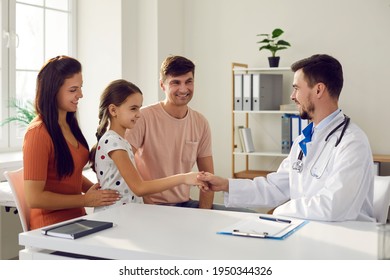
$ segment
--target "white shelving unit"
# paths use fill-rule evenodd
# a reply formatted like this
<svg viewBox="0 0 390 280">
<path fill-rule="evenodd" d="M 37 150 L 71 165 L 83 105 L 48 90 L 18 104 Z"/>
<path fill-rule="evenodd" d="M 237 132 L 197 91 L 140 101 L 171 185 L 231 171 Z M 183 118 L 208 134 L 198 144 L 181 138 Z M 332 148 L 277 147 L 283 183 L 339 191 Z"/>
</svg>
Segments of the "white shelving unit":
<svg viewBox="0 0 390 280">
<path fill-rule="evenodd" d="M 247 127 L 251 127 L 250 123 L 250 119 L 254 118 L 263 119 L 269 116 L 276 118 L 276 122 L 280 123 L 282 114 L 298 114 L 297 111 L 264 110 L 260 111 L 238 111 L 234 110 L 234 73 L 278 73 L 283 74 L 283 84 L 285 101 L 287 98 L 287 94 L 285 94 L 286 86 L 291 87 L 291 79 L 285 79 L 285 76 L 292 77 L 291 69 L 287 67 L 269 68 L 248 68 L 248 65 L 239 63 L 232 63 L 232 97 L 233 101 L 232 116 L 232 137 L 233 141 L 232 150 L 232 176 L 235 178 L 253 178 L 257 176 L 263 176 L 275 170 L 266 170 L 252 169 L 250 168 L 249 157 L 272 157 L 283 158 L 288 155 L 282 153 L 280 146 L 281 141 L 280 137 L 277 137 L 276 144 L 278 150 L 261 150 L 261 149 L 251 153 L 247 153 L 238 151 L 238 142 L 237 132 L 235 132 L 238 123 Z M 237 171 L 236 164 L 237 157 L 244 158 L 244 165 L 245 167 Z M 274 135 L 262 135 L 262 137 L 274 137 Z M 280 134 L 280 125 L 276 129 Z M 257 134 L 253 134 L 254 141 Z"/>
</svg>

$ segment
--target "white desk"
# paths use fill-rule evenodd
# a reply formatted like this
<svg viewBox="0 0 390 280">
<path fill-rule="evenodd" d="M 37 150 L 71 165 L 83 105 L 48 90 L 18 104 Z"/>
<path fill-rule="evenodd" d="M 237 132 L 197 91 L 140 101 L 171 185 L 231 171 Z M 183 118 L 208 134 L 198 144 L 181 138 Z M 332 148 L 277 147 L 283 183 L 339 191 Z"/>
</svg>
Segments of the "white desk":
<svg viewBox="0 0 390 280">
<path fill-rule="evenodd" d="M 216 234 L 217 231 L 238 221 L 248 216 L 259 214 L 209 210 L 180 208 L 165 206 L 130 204 L 87 216 L 91 219 L 113 221 L 117 226 L 113 228 L 75 240 L 70 240 L 46 236 L 42 235 L 40 229 L 19 234 L 19 244 L 30 248 L 20 252 L 19 259 L 33 259 L 46 257 L 37 251 L 46 249 L 111 259 L 229 259 L 366 259 L 377 259 L 377 236 L 375 223 L 361 222 L 323 223 L 311 221 L 285 240 L 275 240 L 240 237 Z"/>
</svg>

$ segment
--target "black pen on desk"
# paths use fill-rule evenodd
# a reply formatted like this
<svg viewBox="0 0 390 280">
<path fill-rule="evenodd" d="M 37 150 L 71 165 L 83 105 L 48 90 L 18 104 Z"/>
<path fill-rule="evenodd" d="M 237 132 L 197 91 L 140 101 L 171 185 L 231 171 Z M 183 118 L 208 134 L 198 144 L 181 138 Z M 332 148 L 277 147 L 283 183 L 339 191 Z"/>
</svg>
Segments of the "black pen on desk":
<svg viewBox="0 0 390 280">
<path fill-rule="evenodd" d="M 291 221 L 286 219 L 275 218 L 273 217 L 259 216 L 260 219 L 271 221 L 278 222 L 287 223 L 291 223 Z"/>
</svg>

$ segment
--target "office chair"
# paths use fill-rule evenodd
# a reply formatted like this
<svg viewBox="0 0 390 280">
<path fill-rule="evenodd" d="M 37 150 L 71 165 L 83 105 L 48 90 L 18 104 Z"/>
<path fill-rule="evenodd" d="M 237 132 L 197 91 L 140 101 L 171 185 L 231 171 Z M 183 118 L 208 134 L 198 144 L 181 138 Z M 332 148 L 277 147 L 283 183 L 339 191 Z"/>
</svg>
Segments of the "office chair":
<svg viewBox="0 0 390 280">
<path fill-rule="evenodd" d="M 382 223 L 386 223 L 387 221 L 389 211 L 390 201 L 390 176 L 375 176 L 374 179 L 374 196 L 373 200 L 374 216 L 377 220 L 377 222 Z"/>
<path fill-rule="evenodd" d="M 11 188 L 14 198 L 23 230 L 25 232 L 29 230 L 30 209 L 27 205 L 25 198 L 24 187 L 24 177 L 23 168 L 13 171 L 4 171 L 4 175 L 8 182 Z"/>
</svg>

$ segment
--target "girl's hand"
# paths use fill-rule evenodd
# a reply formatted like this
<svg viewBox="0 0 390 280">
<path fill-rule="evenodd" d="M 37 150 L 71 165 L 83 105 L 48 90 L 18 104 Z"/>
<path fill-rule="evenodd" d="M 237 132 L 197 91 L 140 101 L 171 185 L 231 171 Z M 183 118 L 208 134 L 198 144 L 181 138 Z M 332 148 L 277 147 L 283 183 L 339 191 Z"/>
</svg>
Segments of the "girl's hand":
<svg viewBox="0 0 390 280">
<path fill-rule="evenodd" d="M 190 172 L 185 174 L 185 184 L 190 185 L 195 185 L 199 187 L 201 189 L 207 188 L 207 183 L 203 181 L 197 179 L 199 173 L 195 172 Z"/>
</svg>

